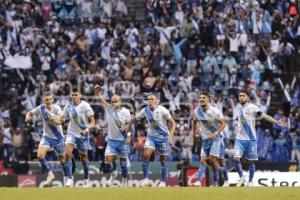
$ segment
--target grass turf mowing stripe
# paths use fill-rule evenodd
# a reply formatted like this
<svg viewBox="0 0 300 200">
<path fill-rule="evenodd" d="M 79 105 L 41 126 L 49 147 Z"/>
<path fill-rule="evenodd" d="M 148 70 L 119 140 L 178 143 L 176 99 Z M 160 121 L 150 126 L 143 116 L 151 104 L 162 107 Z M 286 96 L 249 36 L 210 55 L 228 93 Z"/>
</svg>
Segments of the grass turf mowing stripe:
<svg viewBox="0 0 300 200">
<path fill-rule="evenodd" d="M 41 189 L 35 188 L 31 189 L 27 188 L 22 189 L 16 188 L 0 188 L 0 199 L 3 200 L 76 200 L 92 200 L 96 199 L 103 200 L 154 200 L 186 200 L 191 199 L 218 200 L 222 199 L 237 200 L 287 200 L 299 199 L 300 195 L 300 188 L 275 187 L 263 188 L 246 188 L 104 188 L 90 188 L 86 189 L 74 188 L 70 189 L 62 188 Z"/>
</svg>

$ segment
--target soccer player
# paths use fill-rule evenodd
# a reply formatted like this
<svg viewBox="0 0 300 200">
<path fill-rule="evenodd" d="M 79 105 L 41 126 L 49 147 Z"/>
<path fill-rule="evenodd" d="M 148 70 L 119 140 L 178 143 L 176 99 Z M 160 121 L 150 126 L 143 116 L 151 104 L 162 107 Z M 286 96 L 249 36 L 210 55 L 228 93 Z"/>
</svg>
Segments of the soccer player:
<svg viewBox="0 0 300 200">
<path fill-rule="evenodd" d="M 234 154 L 235 166 L 240 178 L 239 182 L 238 182 L 237 186 L 242 186 L 245 182 L 245 178 L 243 175 L 242 167 L 240 159 L 244 155 L 249 162 L 249 177 L 248 186 L 253 186 L 252 180 L 254 176 L 255 170 L 255 163 L 258 159 L 257 150 L 257 142 L 256 137 L 255 122 L 258 117 L 266 120 L 274 124 L 276 124 L 282 127 L 286 127 L 286 123 L 282 120 L 277 121 L 272 117 L 266 114 L 257 106 L 249 102 L 249 97 L 247 89 L 242 89 L 239 93 L 239 101 L 240 105 L 236 105 L 235 114 L 238 120 L 238 125 L 234 149 Z"/>
<path fill-rule="evenodd" d="M 167 160 L 168 153 L 169 149 L 169 144 L 173 139 L 173 135 L 175 131 L 176 127 L 176 123 L 168 110 L 164 107 L 158 104 L 158 98 L 154 95 L 149 95 L 148 98 L 147 106 L 137 113 L 135 117 L 133 117 L 131 121 L 126 125 L 124 130 L 128 131 L 131 125 L 139 119 L 146 117 L 148 122 L 149 126 L 147 137 L 144 148 L 143 163 L 143 169 L 144 179 L 141 185 L 143 187 L 149 186 L 149 181 L 148 177 L 149 169 L 149 161 L 152 154 L 157 150 L 160 156 L 161 168 L 161 181 L 158 187 L 166 187 L 166 178 L 168 173 Z M 171 130 L 169 131 L 167 122 L 171 122 Z"/>
<path fill-rule="evenodd" d="M 48 174 L 46 182 L 47 186 L 51 186 L 52 182 L 55 178 L 55 177 L 49 165 L 49 164 L 45 158 L 47 151 L 52 147 L 58 156 L 64 171 L 65 173 L 65 162 L 64 155 L 65 151 L 64 144 L 64 137 L 62 127 L 59 122 L 55 116 L 61 114 L 61 108 L 57 105 L 53 103 L 53 98 L 51 93 L 47 91 L 48 92 L 44 92 L 42 99 L 43 103 L 27 113 L 26 115 L 25 122 L 31 122 L 33 115 L 38 114 L 42 117 L 43 127 L 43 134 L 41 140 L 39 144 L 37 156 L 40 162 L 42 167 Z"/>
<path fill-rule="evenodd" d="M 201 186 L 202 177 L 205 172 L 205 166 L 209 160 L 209 162 L 213 170 L 213 182 L 214 180 L 213 186 L 217 186 L 218 182 L 219 164 L 219 159 L 221 155 L 221 149 L 223 141 L 223 137 L 221 133 L 226 125 L 225 120 L 221 111 L 214 107 L 210 105 L 210 98 L 208 93 L 202 92 L 200 96 L 199 106 L 194 109 L 194 115 L 193 120 L 192 131 L 195 132 L 196 121 L 200 121 L 200 127 L 201 131 L 200 132 L 202 140 L 201 157 L 199 169 L 198 174 L 198 181 L 192 185 L 197 186 Z"/>
<path fill-rule="evenodd" d="M 85 180 L 84 183 L 84 187 L 89 187 L 89 163 L 87 153 L 88 153 L 89 139 L 89 132 L 91 128 L 95 125 L 94 113 L 90 105 L 85 101 L 81 100 L 81 95 L 77 89 L 73 89 L 71 96 L 72 101 L 68 103 L 64 108 L 60 119 L 63 121 L 68 115 L 70 119 L 68 124 L 66 140 L 65 139 L 66 154 L 65 152 L 66 158 L 66 171 L 68 178 L 66 182 L 65 187 L 73 187 L 72 166 L 72 153 L 75 147 L 77 149 L 81 160 L 83 165 L 84 171 L 84 176 Z"/>
<path fill-rule="evenodd" d="M 123 129 L 126 123 L 127 123 L 131 120 L 130 111 L 127 109 L 121 106 L 121 97 L 117 95 L 114 95 L 111 100 L 111 104 L 105 101 L 105 100 L 98 90 L 94 94 L 98 96 L 100 104 L 104 109 L 106 114 L 106 118 L 108 125 L 108 143 L 105 152 L 105 161 L 104 172 L 112 174 L 107 185 L 111 186 L 112 182 L 113 182 L 117 175 L 114 171 L 114 167 L 113 163 L 119 155 L 120 159 L 120 164 L 122 176 L 122 187 L 127 187 L 128 185 L 127 177 L 128 173 L 127 165 L 128 153 L 128 144 L 130 135 L 125 131 Z"/>
</svg>

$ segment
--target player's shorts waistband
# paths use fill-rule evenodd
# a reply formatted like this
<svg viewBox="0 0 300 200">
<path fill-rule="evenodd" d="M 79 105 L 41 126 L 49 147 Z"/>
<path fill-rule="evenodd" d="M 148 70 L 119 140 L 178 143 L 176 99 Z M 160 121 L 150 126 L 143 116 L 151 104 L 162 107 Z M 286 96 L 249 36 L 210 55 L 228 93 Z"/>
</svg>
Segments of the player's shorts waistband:
<svg viewBox="0 0 300 200">
<path fill-rule="evenodd" d="M 127 140 L 120 140 L 108 138 L 108 141 L 113 142 L 125 142 Z"/>
</svg>

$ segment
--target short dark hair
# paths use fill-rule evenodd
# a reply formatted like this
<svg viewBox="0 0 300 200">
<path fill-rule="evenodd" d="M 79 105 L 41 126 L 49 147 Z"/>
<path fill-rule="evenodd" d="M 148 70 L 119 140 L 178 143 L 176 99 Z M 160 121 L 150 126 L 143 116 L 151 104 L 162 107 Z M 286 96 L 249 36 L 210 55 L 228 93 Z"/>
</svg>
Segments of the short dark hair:
<svg viewBox="0 0 300 200">
<path fill-rule="evenodd" d="M 80 92 L 77 88 L 73 88 L 72 91 L 72 93 L 80 93 Z"/>
<path fill-rule="evenodd" d="M 50 91 L 47 91 L 43 92 L 43 94 L 44 98 L 46 96 L 52 96 L 52 93 Z"/>
<path fill-rule="evenodd" d="M 239 94 L 242 93 L 247 94 L 245 95 L 249 96 L 249 92 L 246 88 L 242 88 L 244 89 L 239 90 Z"/>
<path fill-rule="evenodd" d="M 201 91 L 199 95 L 199 96 L 203 95 L 209 97 L 210 99 L 210 95 L 209 92 L 205 91 Z"/>
</svg>

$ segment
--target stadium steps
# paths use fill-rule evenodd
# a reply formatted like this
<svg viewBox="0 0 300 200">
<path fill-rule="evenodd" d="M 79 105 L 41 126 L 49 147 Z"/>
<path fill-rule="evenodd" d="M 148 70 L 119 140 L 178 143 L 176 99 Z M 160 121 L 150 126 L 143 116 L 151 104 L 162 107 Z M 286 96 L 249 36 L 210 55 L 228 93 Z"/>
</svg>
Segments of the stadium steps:
<svg viewBox="0 0 300 200">
<path fill-rule="evenodd" d="M 144 22 L 145 20 L 145 13 L 144 0 L 127 0 L 128 15 L 128 19 L 130 20 L 134 20 L 140 22 Z"/>
</svg>

